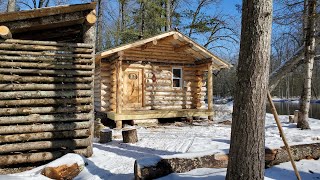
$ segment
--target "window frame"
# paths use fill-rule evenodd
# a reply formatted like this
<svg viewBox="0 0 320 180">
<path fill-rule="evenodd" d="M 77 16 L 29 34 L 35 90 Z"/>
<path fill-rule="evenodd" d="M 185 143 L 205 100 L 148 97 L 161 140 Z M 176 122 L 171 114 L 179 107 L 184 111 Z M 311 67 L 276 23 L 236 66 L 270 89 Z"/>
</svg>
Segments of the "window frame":
<svg viewBox="0 0 320 180">
<path fill-rule="evenodd" d="M 172 88 L 178 89 L 182 89 L 183 87 L 183 68 L 181 67 L 172 67 L 171 72 L 172 72 Z M 180 73 L 181 77 L 179 78 L 175 78 L 174 75 L 173 70 L 177 70 L 176 69 L 180 70 Z M 174 87 L 173 84 L 174 86 L 173 80 L 175 79 L 179 79 L 179 82 L 180 86 L 178 87 Z"/>
</svg>

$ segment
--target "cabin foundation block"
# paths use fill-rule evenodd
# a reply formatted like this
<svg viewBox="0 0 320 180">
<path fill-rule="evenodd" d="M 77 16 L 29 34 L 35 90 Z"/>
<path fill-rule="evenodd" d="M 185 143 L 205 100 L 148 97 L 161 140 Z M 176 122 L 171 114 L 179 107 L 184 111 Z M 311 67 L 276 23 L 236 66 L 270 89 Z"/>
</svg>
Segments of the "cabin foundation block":
<svg viewBox="0 0 320 180">
<path fill-rule="evenodd" d="M 122 122 L 123 121 L 119 120 L 114 122 L 116 122 L 116 129 L 122 129 Z"/>
</svg>

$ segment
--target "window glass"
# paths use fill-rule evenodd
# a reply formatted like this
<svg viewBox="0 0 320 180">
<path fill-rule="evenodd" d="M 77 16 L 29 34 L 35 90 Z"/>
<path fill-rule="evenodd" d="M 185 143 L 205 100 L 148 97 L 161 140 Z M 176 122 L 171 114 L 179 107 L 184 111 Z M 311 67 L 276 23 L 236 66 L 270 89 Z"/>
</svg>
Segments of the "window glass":
<svg viewBox="0 0 320 180">
<path fill-rule="evenodd" d="M 175 87 L 182 87 L 182 69 L 180 68 L 173 68 L 172 71 L 173 76 L 172 79 L 172 86 Z"/>
</svg>

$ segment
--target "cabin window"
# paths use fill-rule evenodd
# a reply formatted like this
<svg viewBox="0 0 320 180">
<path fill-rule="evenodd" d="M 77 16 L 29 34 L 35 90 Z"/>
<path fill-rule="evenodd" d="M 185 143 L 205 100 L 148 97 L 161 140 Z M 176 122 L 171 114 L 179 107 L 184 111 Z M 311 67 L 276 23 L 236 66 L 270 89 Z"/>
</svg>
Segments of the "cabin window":
<svg viewBox="0 0 320 180">
<path fill-rule="evenodd" d="M 172 86 L 175 87 L 182 87 L 182 68 L 172 68 L 172 75 L 173 73 L 172 80 Z"/>
</svg>

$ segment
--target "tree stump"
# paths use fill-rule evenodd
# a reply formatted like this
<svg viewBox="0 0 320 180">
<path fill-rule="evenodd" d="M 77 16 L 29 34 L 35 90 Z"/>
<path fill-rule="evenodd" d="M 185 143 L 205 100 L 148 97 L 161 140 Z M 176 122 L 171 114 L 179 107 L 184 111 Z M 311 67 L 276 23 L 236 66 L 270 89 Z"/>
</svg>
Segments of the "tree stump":
<svg viewBox="0 0 320 180">
<path fill-rule="evenodd" d="M 100 138 L 99 142 L 102 143 L 107 143 L 112 141 L 112 130 L 108 128 L 106 128 L 101 130 L 100 131 Z"/>
<path fill-rule="evenodd" d="M 293 123 L 297 123 L 298 121 L 299 114 L 299 110 L 295 110 L 294 113 L 294 118 Z"/>
<path fill-rule="evenodd" d="M 130 128 L 125 128 L 122 130 L 123 142 L 126 143 L 134 143 L 138 142 L 137 132 L 136 129 Z"/>
<path fill-rule="evenodd" d="M 123 125 L 121 120 L 115 121 L 116 123 L 116 129 L 122 129 L 122 127 Z"/>
<path fill-rule="evenodd" d="M 289 115 L 289 123 L 294 123 L 294 115 Z"/>
</svg>

